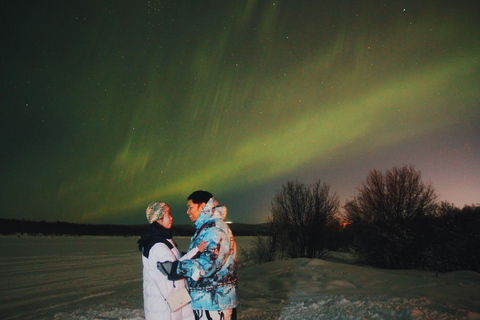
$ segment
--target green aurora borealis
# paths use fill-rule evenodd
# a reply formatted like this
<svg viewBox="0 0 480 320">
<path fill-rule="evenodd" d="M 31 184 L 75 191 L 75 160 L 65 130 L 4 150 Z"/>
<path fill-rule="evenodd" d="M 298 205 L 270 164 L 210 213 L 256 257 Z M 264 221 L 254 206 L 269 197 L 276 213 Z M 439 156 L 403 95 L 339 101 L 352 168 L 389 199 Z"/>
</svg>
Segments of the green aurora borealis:
<svg viewBox="0 0 480 320">
<path fill-rule="evenodd" d="M 229 210 L 230 220 L 249 223 L 264 222 L 274 192 L 289 178 L 309 182 L 320 179 L 340 195 L 342 206 L 371 169 L 383 170 L 406 163 L 413 163 L 427 182 L 431 182 L 442 198 L 459 206 L 480 201 L 480 24 L 474 1 L 305 1 L 123 1 L 79 1 L 0 4 L 2 15 L 2 140 L 2 217 L 74 222 L 143 223 L 145 206 L 159 198 L 171 204 L 175 223 L 186 223 L 185 198 L 196 189 L 210 190 Z"/>
</svg>

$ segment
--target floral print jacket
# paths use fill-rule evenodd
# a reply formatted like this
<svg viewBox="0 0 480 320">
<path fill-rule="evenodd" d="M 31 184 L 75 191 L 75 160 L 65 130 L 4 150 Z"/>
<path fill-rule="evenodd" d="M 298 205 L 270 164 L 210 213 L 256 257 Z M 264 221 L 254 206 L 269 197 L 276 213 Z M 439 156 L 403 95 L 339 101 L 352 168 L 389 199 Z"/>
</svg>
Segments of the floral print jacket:
<svg viewBox="0 0 480 320">
<path fill-rule="evenodd" d="M 225 206 L 218 206 L 218 202 L 212 197 L 205 206 L 198 218 L 194 224 L 197 230 L 191 240 L 189 249 L 197 247 L 204 240 L 208 242 L 207 248 L 198 258 L 190 260 L 179 261 L 176 271 L 178 275 L 187 277 L 187 283 L 192 299 L 192 308 L 195 310 L 223 310 L 237 307 L 237 258 L 236 243 L 233 235 L 229 227 L 224 221 L 226 217 L 227 210 Z"/>
</svg>

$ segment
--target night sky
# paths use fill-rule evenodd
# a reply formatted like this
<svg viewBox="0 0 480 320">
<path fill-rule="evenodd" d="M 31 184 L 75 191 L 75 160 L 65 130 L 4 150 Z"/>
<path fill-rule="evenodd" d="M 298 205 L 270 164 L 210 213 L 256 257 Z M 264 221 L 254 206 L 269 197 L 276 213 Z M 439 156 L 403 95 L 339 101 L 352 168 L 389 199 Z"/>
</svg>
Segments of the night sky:
<svg viewBox="0 0 480 320">
<path fill-rule="evenodd" d="M 427 183 L 431 183 L 441 198 L 460 207 L 480 202 L 480 21 L 477 1 L 357 1 L 349 0 L 321 1 L 152 1 L 61 1 L 0 1 L 1 50 L 1 164 L 0 217 L 7 218 L 94 223 L 146 223 L 145 209 L 149 203 L 160 199 L 170 204 L 176 224 L 189 223 L 186 212 L 186 197 L 197 188 L 211 191 L 228 209 L 229 221 L 261 224 L 268 215 L 273 194 L 290 179 L 310 184 L 319 179 L 339 195 L 342 207 L 352 197 L 371 169 L 383 170 L 412 163 Z"/>
</svg>

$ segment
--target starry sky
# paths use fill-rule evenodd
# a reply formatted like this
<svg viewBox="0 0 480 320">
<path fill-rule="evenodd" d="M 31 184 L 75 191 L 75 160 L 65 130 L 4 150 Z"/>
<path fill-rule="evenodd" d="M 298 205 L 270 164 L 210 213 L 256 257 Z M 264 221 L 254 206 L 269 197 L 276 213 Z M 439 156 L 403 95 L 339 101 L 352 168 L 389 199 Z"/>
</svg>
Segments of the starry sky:
<svg viewBox="0 0 480 320">
<path fill-rule="evenodd" d="M 186 214 L 186 197 L 197 188 L 211 191 L 228 209 L 228 219 L 240 223 L 264 223 L 275 192 L 290 179 L 309 184 L 319 179 L 337 193 L 342 204 L 351 199 L 369 172 L 412 163 L 422 174 L 423 181 L 432 184 L 441 199 L 459 207 L 480 202 L 480 25 L 476 1 L 409 1 L 405 0 L 265 1 L 143 1 L 56 1 L 0 1 L 1 51 L 1 164 L 0 217 L 8 218 L 89 223 L 146 223 L 145 209 L 149 203 L 160 199 L 170 204 L 176 224 L 190 223 Z"/>
</svg>

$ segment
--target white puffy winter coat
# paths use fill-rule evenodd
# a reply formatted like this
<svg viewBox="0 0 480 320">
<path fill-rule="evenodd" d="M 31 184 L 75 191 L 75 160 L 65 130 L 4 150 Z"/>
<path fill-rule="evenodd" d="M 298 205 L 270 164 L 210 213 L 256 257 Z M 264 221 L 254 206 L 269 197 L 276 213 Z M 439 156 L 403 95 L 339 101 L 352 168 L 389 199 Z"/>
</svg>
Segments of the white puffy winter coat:
<svg viewBox="0 0 480 320">
<path fill-rule="evenodd" d="M 185 286 L 185 280 L 169 281 L 157 268 L 157 261 L 174 261 L 180 259 L 180 253 L 175 246 L 171 251 L 164 243 L 158 242 L 150 250 L 148 259 L 142 255 L 143 269 L 143 288 L 144 300 L 145 320 L 194 320 L 194 316 L 190 303 L 178 310 L 172 313 L 163 299 L 173 293 L 177 290 Z M 191 252 L 187 253 L 187 257 L 196 254 L 196 249 Z"/>
</svg>

